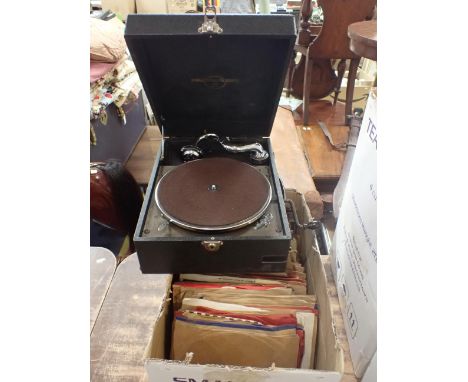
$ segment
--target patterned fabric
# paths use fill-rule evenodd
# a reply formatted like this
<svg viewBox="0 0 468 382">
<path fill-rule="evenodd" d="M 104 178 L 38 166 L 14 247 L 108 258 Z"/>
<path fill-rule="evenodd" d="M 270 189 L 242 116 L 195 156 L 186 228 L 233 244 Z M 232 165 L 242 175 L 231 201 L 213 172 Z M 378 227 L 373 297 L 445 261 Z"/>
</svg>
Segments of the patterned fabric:
<svg viewBox="0 0 468 382">
<path fill-rule="evenodd" d="M 92 61 L 90 61 L 90 83 L 93 83 L 103 77 L 115 67 L 117 63 L 107 63 Z"/>
<path fill-rule="evenodd" d="M 91 120 L 99 118 L 101 115 L 110 104 L 114 103 L 121 112 L 123 112 L 122 106 L 127 103 L 134 102 L 137 98 L 142 86 L 134 65 L 132 61 L 125 55 L 113 69 L 91 85 L 90 92 L 90 102 L 91 106 L 90 115 Z M 120 116 L 125 119 L 124 113 Z"/>
</svg>

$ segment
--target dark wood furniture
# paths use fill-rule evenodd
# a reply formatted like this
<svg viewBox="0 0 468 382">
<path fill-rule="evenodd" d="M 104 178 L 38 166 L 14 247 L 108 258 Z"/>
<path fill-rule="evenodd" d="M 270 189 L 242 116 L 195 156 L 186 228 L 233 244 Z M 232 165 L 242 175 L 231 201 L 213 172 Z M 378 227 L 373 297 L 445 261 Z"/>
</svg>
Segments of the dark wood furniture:
<svg viewBox="0 0 468 382">
<path fill-rule="evenodd" d="M 346 96 L 345 119 L 347 123 L 351 114 L 354 86 L 360 57 L 349 49 L 348 25 L 371 18 L 376 4 L 376 0 L 349 0 L 345 2 L 333 0 L 318 0 L 318 5 L 322 7 L 324 19 L 320 30 L 317 34 L 316 28 L 312 28 L 309 19 L 312 9 L 310 5 L 310 0 L 304 0 L 301 12 L 301 23 L 295 50 L 305 55 L 305 70 L 303 82 L 303 122 L 305 126 L 309 125 L 309 114 L 310 88 L 312 84 L 314 61 L 339 59 L 337 82 L 335 89 L 335 101 L 341 84 L 341 80 L 345 70 L 345 60 L 350 60 Z M 308 33 L 310 37 L 306 38 Z"/>
<path fill-rule="evenodd" d="M 294 49 L 294 54 L 292 58 L 288 69 L 287 92 L 287 97 L 291 94 L 297 98 L 303 98 L 303 92 L 304 88 L 303 84 L 304 78 L 307 49 L 310 43 L 314 41 L 320 33 L 322 27 L 321 23 L 317 24 L 310 21 L 311 14 L 313 9 L 310 1 L 303 1 L 300 11 L 300 18 L 298 31 L 298 35 Z M 320 99 L 327 96 L 333 91 L 335 91 L 335 103 L 340 89 L 341 79 L 344 72 L 344 66 L 339 79 L 333 69 L 331 60 L 327 59 L 321 59 L 319 60 L 314 60 L 311 71 L 311 79 L 310 83 L 314 85 L 309 87 L 309 95 L 310 99 Z M 297 53 L 301 54 L 299 62 L 295 64 Z"/>
<path fill-rule="evenodd" d="M 364 21 L 351 24 L 348 28 L 348 36 L 350 39 L 350 50 L 360 57 L 364 57 L 377 62 L 377 20 L 370 20 L 368 21 Z"/>
</svg>

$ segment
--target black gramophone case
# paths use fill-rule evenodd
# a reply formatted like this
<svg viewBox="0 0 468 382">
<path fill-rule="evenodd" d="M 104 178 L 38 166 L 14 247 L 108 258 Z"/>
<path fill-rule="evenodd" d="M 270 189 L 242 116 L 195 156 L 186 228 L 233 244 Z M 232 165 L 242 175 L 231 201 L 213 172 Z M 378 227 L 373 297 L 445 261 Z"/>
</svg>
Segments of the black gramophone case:
<svg viewBox="0 0 468 382">
<path fill-rule="evenodd" d="M 163 15 L 144 15 L 128 15 L 125 36 L 127 44 L 163 136 L 163 141 L 157 155 L 134 237 L 142 273 L 195 273 L 284 272 L 291 237 L 282 191 L 269 138 L 275 116 L 295 38 L 294 17 L 287 15 L 218 15 L 216 21 L 222 29 L 222 33 L 198 32 L 205 20 L 203 14 Z M 272 192 L 271 201 L 264 215 L 269 217 L 267 224 L 254 223 L 246 227 L 226 232 L 197 232 L 185 229 L 168 222 L 162 215 L 155 201 L 155 189 L 161 177 L 184 162 L 179 151 L 184 145 L 193 145 L 197 138 L 207 133 L 214 133 L 222 137 L 229 137 L 229 144 L 240 145 L 258 142 L 269 152 L 269 159 L 260 165 L 252 164 L 247 153 L 235 153 L 212 150 L 207 156 L 232 158 L 252 165 L 269 180 Z"/>
</svg>

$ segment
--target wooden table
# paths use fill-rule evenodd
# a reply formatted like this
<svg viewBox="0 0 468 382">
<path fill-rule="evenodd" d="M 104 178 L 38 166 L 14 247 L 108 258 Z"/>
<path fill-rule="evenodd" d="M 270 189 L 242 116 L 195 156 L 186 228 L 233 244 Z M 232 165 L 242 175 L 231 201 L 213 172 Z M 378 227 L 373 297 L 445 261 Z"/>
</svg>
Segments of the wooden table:
<svg viewBox="0 0 468 382">
<path fill-rule="evenodd" d="M 323 214 L 323 203 L 319 193 L 316 188 L 300 136 L 296 129 L 293 115 L 291 111 L 282 107 L 278 107 L 270 138 L 275 156 L 275 161 L 279 175 L 285 187 L 294 189 L 303 194 L 313 217 L 317 218 L 321 218 Z"/>
<path fill-rule="evenodd" d="M 92 331 L 112 279 L 116 268 L 116 259 L 113 253 L 108 249 L 100 247 L 91 247 L 90 250 L 90 331 Z"/>
<path fill-rule="evenodd" d="M 354 23 L 348 26 L 348 36 L 350 39 L 350 50 L 354 53 L 361 57 L 367 58 L 377 62 L 377 20 L 371 20 L 369 21 L 365 21 Z"/>
<path fill-rule="evenodd" d="M 298 133 L 302 139 L 304 148 L 311 170 L 314 183 L 320 193 L 332 193 L 340 177 L 346 152 L 341 150 L 337 150 L 333 148 L 321 129 L 318 124 L 319 120 L 325 123 L 333 138 L 335 144 L 342 144 L 348 142 L 349 128 L 343 121 L 343 116 L 345 113 L 345 104 L 340 102 L 334 106 L 331 101 L 325 100 L 314 100 L 310 105 L 309 110 L 311 113 L 310 126 L 306 128 L 302 128 L 302 117 L 299 113 L 297 116 L 298 127 L 297 125 Z"/>
<path fill-rule="evenodd" d="M 146 127 L 145 131 L 136 146 L 125 166 L 127 169 L 133 176 L 138 184 L 145 185 L 148 183 L 157 153 L 161 143 L 162 138 L 158 127 L 154 125 L 150 125 Z"/>
</svg>

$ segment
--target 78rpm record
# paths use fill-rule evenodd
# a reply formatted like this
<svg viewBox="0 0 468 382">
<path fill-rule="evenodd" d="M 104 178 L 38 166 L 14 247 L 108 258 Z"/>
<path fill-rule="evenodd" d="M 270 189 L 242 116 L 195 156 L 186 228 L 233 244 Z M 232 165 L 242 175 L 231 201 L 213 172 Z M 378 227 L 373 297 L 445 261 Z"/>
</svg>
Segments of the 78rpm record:
<svg viewBox="0 0 468 382">
<path fill-rule="evenodd" d="M 166 218 L 175 224 L 184 228 L 197 231 L 224 231 L 237 229 L 252 223 L 260 217 L 269 205 L 272 195 L 271 185 L 266 177 L 252 166 L 234 159 L 224 158 L 205 158 L 185 163 L 176 167 L 171 171 L 163 176 L 157 185 L 155 193 L 156 204 Z"/>
</svg>

